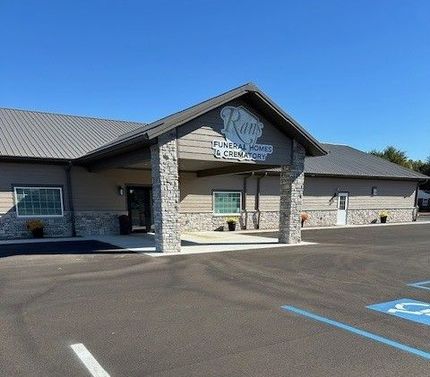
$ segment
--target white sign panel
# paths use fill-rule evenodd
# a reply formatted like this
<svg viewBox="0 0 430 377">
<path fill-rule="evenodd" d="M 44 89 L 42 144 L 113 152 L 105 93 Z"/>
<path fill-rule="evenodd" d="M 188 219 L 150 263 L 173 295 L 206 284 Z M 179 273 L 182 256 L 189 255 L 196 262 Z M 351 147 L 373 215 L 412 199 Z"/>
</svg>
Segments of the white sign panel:
<svg viewBox="0 0 430 377">
<path fill-rule="evenodd" d="M 221 131 L 225 139 L 212 140 L 212 148 L 216 158 L 232 160 L 247 161 L 265 161 L 268 155 L 272 154 L 274 146 L 266 144 L 258 144 L 257 141 L 262 135 L 264 126 L 262 122 L 254 115 L 242 106 L 237 107 L 227 106 L 221 109 L 220 115 L 224 123 L 224 127 Z"/>
</svg>

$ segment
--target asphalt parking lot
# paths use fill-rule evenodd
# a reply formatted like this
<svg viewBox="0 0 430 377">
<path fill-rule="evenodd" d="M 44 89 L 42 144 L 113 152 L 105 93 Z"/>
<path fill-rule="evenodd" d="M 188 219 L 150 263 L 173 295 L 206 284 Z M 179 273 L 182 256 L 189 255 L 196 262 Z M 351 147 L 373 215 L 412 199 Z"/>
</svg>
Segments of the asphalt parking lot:
<svg viewBox="0 0 430 377">
<path fill-rule="evenodd" d="M 428 376 L 430 364 L 430 328 L 426 321 L 430 314 L 426 306 L 409 307 L 404 317 L 372 309 L 367 306 L 403 299 L 412 302 L 430 303 L 430 285 L 411 286 L 407 284 L 430 281 L 430 224 L 304 231 L 304 239 L 319 244 L 294 247 L 155 258 L 135 254 L 98 242 L 86 242 L 10 245 L 0 247 L 0 371 L 2 376 L 188 376 Z M 81 344 L 92 356 L 84 355 L 71 346 Z"/>
</svg>

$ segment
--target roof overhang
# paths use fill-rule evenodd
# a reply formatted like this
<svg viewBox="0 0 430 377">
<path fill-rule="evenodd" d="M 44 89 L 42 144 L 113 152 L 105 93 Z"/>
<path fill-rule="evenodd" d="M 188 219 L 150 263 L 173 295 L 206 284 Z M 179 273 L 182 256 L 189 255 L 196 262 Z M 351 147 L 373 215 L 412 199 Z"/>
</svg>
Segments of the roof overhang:
<svg viewBox="0 0 430 377">
<path fill-rule="evenodd" d="M 33 163 L 44 164 L 65 165 L 69 164 L 74 160 L 69 159 L 51 158 L 47 157 L 15 156 L 0 156 L 0 162 L 21 163 Z"/>
<path fill-rule="evenodd" d="M 412 177 L 390 176 L 382 176 L 360 175 L 333 174 L 314 173 L 305 171 L 305 177 L 329 178 L 353 179 L 377 180 L 405 181 L 418 182 L 425 182 L 430 180 L 430 177 L 427 178 L 423 177 Z M 280 174 L 280 171 L 277 169 L 273 169 L 266 172 L 270 175 L 276 176 Z"/>
</svg>

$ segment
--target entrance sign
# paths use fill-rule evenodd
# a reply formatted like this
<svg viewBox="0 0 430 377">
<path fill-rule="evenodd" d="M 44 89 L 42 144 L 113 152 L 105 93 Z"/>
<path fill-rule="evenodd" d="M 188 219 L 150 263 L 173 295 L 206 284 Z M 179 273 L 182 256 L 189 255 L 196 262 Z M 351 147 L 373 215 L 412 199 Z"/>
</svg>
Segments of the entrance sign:
<svg viewBox="0 0 430 377">
<path fill-rule="evenodd" d="M 393 301 L 367 306 L 367 308 L 378 311 L 423 324 L 430 326 L 430 303 L 422 302 L 410 299 L 400 299 Z"/>
<path fill-rule="evenodd" d="M 265 161 L 268 155 L 272 154 L 273 150 L 273 146 L 268 144 L 257 144 L 257 140 L 262 136 L 264 125 L 256 116 L 243 107 L 226 106 L 221 110 L 220 115 L 224 123 L 224 128 L 220 131 L 226 139 L 217 139 L 212 141 L 212 148 L 216 158 L 231 160 L 260 161 Z"/>
</svg>

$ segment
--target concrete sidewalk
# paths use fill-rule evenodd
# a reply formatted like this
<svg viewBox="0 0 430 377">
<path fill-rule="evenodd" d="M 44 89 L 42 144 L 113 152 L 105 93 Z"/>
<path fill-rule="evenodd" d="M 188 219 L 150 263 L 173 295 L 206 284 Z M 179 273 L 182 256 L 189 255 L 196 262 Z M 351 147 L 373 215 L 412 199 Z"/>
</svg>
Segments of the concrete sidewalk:
<svg viewBox="0 0 430 377">
<path fill-rule="evenodd" d="M 66 238 L 54 238 L 32 239 L 12 240 L 0 241 L 0 245 L 43 243 L 78 241 L 97 241 L 110 244 L 118 247 L 139 253 L 143 253 L 155 257 L 170 255 L 177 255 L 218 252 L 244 250 L 306 245 L 313 244 L 308 242 L 303 242 L 297 245 L 292 245 L 280 244 L 277 239 L 265 236 L 254 235 L 244 232 L 226 232 L 207 231 L 201 232 L 184 233 L 181 237 L 181 252 L 172 254 L 159 253 L 155 251 L 154 233 L 139 233 L 127 235 L 105 235 L 84 237 Z"/>
<path fill-rule="evenodd" d="M 205 232 L 186 232 L 181 235 L 181 253 L 170 254 L 159 253 L 155 251 L 154 233 L 138 233 L 127 235 L 105 235 L 84 237 L 62 238 L 26 239 L 0 241 L 0 245 L 52 242 L 83 241 L 98 241 L 110 244 L 125 249 L 139 253 L 143 253 L 155 257 L 170 255 L 179 255 L 216 252 L 245 250 L 292 246 L 299 246 L 313 244 L 309 242 L 303 242 L 295 245 L 279 244 L 276 237 L 269 237 L 264 234 L 277 232 L 277 229 L 272 230 L 246 230 L 231 232 L 203 231 Z M 417 222 L 376 224 L 354 225 L 319 227 L 306 227 L 302 229 L 304 231 L 313 230 L 376 227 L 384 227 L 408 225 L 419 225 L 430 224 L 430 221 L 421 221 Z"/>
<path fill-rule="evenodd" d="M 126 249 L 155 257 L 178 255 L 207 253 L 256 249 L 279 247 L 308 245 L 313 243 L 303 242 L 298 245 L 293 245 L 279 244 L 277 238 L 272 238 L 253 235 L 241 234 L 241 232 L 225 232 L 207 231 L 203 232 L 193 232 L 181 234 L 181 253 L 160 253 L 155 251 L 154 233 L 140 234 L 135 234 L 123 236 L 97 236 L 92 239 L 111 244 Z"/>
</svg>

